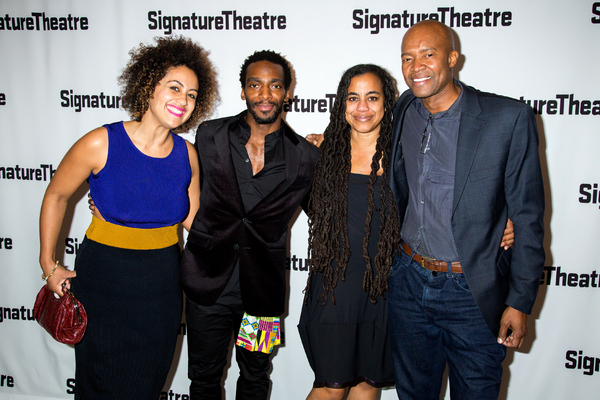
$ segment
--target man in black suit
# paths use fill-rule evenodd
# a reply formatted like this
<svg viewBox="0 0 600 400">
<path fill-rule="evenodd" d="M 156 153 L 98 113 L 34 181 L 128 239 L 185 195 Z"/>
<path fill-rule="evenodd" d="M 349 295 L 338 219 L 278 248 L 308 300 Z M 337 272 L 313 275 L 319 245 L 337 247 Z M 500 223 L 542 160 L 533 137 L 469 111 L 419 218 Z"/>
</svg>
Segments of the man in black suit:
<svg viewBox="0 0 600 400">
<path fill-rule="evenodd" d="M 390 280 L 389 309 L 397 392 L 400 399 L 438 399 L 445 365 L 449 365 L 450 391 L 452 399 L 496 399 L 499 392 L 506 347 L 519 347 L 527 333 L 527 315 L 531 312 L 537 293 L 545 259 L 543 244 L 544 193 L 538 151 L 538 138 L 534 115 L 529 106 L 515 100 L 475 90 L 452 77 L 452 69 L 458 58 L 449 28 L 436 21 L 424 21 L 407 30 L 402 42 L 402 67 L 404 78 L 410 89 L 399 99 L 394 114 L 394 136 L 392 154 L 391 181 L 401 220 L 402 251 L 395 259 Z M 508 216 L 514 222 L 515 240 L 513 247 L 507 250 L 498 246 Z"/>
<path fill-rule="evenodd" d="M 182 260 L 180 281 L 187 296 L 186 309 L 190 388 L 190 399 L 207 400 L 222 398 L 221 381 L 232 334 L 237 335 L 243 317 L 278 317 L 284 312 L 287 226 L 300 205 L 304 204 L 312 182 L 318 149 L 293 132 L 281 117 L 284 103 L 289 100 L 289 89 L 292 79 L 289 64 L 280 55 L 271 51 L 259 51 L 247 58 L 241 69 L 242 98 L 247 104 L 247 110 L 238 115 L 205 122 L 198 128 L 195 146 L 199 155 L 201 174 L 201 193 L 199 209 L 190 230 Z M 269 388 L 270 354 L 236 346 L 236 357 L 240 370 L 236 399 L 267 399 Z"/>
</svg>

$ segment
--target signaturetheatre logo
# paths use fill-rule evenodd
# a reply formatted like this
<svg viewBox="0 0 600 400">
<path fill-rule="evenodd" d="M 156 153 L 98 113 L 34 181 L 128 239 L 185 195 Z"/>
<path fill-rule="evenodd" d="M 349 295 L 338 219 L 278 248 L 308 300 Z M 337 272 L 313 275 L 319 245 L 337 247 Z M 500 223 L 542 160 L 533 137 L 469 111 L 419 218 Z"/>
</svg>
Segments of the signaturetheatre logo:
<svg viewBox="0 0 600 400">
<path fill-rule="evenodd" d="M 287 27 L 287 20 L 285 15 L 272 15 L 265 12 L 258 15 L 246 15 L 240 14 L 235 10 L 231 10 L 221 11 L 221 15 L 201 15 L 194 12 L 188 15 L 163 15 L 161 10 L 154 11 L 148 11 L 148 29 L 153 30 L 162 30 L 165 35 L 170 35 L 173 31 L 202 30 L 232 30 L 236 31 L 261 30 L 285 30 Z"/>
<path fill-rule="evenodd" d="M 4 249 L 7 250 L 12 250 L 13 248 L 13 242 L 12 238 L 4 237 L 0 237 L 0 250 Z"/>
<path fill-rule="evenodd" d="M 9 31 L 68 31 L 89 30 L 89 21 L 88 17 L 76 16 L 69 14 L 66 16 L 52 16 L 48 15 L 44 12 L 31 12 L 31 16 L 12 16 L 7 13 L 4 17 L 0 17 L 0 30 Z"/>
<path fill-rule="evenodd" d="M 5 307 L 0 307 L 0 323 L 10 320 L 29 321 L 34 321 L 33 310 L 24 306 L 15 308 Z"/>
<path fill-rule="evenodd" d="M 423 20 L 434 20 L 439 21 L 453 28 L 461 27 L 466 28 L 501 27 L 507 27 L 512 25 L 512 11 L 498 11 L 488 8 L 482 11 L 460 11 L 455 9 L 455 7 L 438 7 L 435 11 L 423 12 L 411 12 L 404 10 L 400 13 L 387 13 L 381 14 L 369 12 L 369 9 L 353 9 L 352 16 L 353 21 L 352 25 L 353 29 L 362 29 L 369 30 L 371 34 L 378 34 L 383 29 L 408 29 L 413 25 Z"/>
<path fill-rule="evenodd" d="M 66 108 L 73 108 L 75 112 L 81 112 L 83 108 L 104 109 L 118 109 L 120 106 L 121 97 L 116 95 L 106 95 L 102 92 L 95 94 L 78 94 L 74 93 L 73 89 L 60 90 L 61 107 Z"/>
<path fill-rule="evenodd" d="M 582 183 L 579 188 L 579 194 L 582 195 L 578 198 L 579 203 L 586 204 L 592 204 L 596 205 L 600 202 L 600 198 L 598 188 L 598 183 Z"/>
<path fill-rule="evenodd" d="M 6 387 L 13 388 L 15 384 L 13 376 L 2 374 L 0 376 L 0 387 Z"/>
<path fill-rule="evenodd" d="M 306 258 L 300 258 L 299 259 L 297 255 L 292 255 L 291 257 L 287 257 L 286 260 L 286 269 L 296 271 L 308 271 L 308 259 Z"/>
<path fill-rule="evenodd" d="M 170 389 L 167 393 L 166 391 L 161 392 L 160 396 L 158 400 L 189 400 L 190 398 L 188 394 L 182 394 L 174 392 Z M 74 394 L 75 392 L 76 381 L 73 377 L 66 380 L 66 394 Z"/>
<path fill-rule="evenodd" d="M 560 266 L 545 266 L 541 279 L 540 284 L 548 286 L 576 287 L 581 288 L 600 288 L 600 276 L 596 270 L 590 272 L 578 273 L 570 272 L 562 267 Z"/>
<path fill-rule="evenodd" d="M 304 98 L 300 98 L 296 95 L 291 99 L 284 106 L 284 112 L 307 113 L 326 113 L 330 112 L 333 106 L 336 94 L 326 94 L 324 98 L 316 99 Z"/>
<path fill-rule="evenodd" d="M 41 164 L 37 167 L 21 166 L 17 164 L 13 166 L 0 166 L 0 179 L 5 180 L 41 181 L 45 182 L 52 178 L 52 177 L 56 171 L 51 164 Z"/>
<path fill-rule="evenodd" d="M 566 369 L 578 370 L 582 370 L 583 374 L 589 376 L 594 375 L 595 372 L 600 372 L 600 358 L 584 355 L 583 350 L 568 350 L 565 357 L 567 362 L 565 364 Z"/>
<path fill-rule="evenodd" d="M 526 103 L 533 109 L 536 114 L 559 115 L 600 115 L 600 100 L 593 100 L 577 98 L 574 94 L 557 94 L 554 99 L 543 99 L 537 100 L 525 99 L 523 95 L 518 99 L 522 102 Z"/>
</svg>

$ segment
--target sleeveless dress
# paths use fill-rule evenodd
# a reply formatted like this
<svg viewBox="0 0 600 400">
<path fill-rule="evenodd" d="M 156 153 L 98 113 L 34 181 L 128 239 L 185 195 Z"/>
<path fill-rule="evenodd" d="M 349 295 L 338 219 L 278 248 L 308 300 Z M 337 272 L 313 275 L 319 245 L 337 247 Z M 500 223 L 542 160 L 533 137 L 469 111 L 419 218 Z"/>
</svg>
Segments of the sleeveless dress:
<svg viewBox="0 0 600 400">
<path fill-rule="evenodd" d="M 307 297 L 307 304 L 303 306 L 298 327 L 306 355 L 315 374 L 314 387 L 345 388 L 364 382 L 376 387 L 393 386 L 394 382 L 393 367 L 388 329 L 387 301 L 379 297 L 375 305 L 369 300 L 368 293 L 363 291 L 362 284 L 366 267 L 362 252 L 367 206 L 367 191 L 368 175 L 350 174 L 348 186 L 348 233 L 351 253 L 346 270 L 345 281 L 339 280 L 334 290 L 336 301 L 334 306 L 329 295 L 326 304 L 321 305 L 319 298 L 323 292 L 322 285 L 322 273 L 313 275 Z M 380 221 L 378 212 L 374 210 L 369 245 L 369 254 L 372 261 L 377 253 L 377 244 Z M 379 176 L 375 184 L 374 202 L 376 208 L 380 207 L 379 191 L 381 180 Z"/>
<path fill-rule="evenodd" d="M 110 400 L 126 399 L 155 400 L 159 397 L 172 362 L 181 322 L 182 306 L 182 292 L 178 282 L 178 271 L 180 256 L 177 233 L 177 224 L 186 217 L 189 208 L 187 192 L 191 177 L 187 148 L 183 139 L 173 134 L 174 146 L 168 157 L 154 158 L 145 155 L 135 148 L 120 122 L 107 125 L 109 144 L 107 163 L 99 173 L 89 177 L 91 195 L 98 209 L 108 222 L 94 218 L 78 251 L 75 264 L 77 275 L 72 281 L 72 290 L 85 307 L 88 315 L 88 326 L 82 341 L 75 346 L 76 367 L 75 399 L 97 399 Z M 163 238 L 164 232 L 168 233 L 168 241 Z"/>
</svg>

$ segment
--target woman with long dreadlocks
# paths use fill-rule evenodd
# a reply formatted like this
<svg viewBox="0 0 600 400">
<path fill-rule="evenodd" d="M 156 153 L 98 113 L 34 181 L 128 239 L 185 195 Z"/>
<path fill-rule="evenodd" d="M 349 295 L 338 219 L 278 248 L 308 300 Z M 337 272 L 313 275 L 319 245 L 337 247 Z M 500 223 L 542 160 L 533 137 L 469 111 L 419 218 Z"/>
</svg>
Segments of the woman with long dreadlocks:
<svg viewBox="0 0 600 400">
<path fill-rule="evenodd" d="M 399 242 L 399 221 L 396 207 L 388 182 L 388 171 L 393 111 L 397 95 L 395 80 L 383 68 L 370 64 L 361 64 L 348 69 L 342 76 L 328 126 L 325 131 L 309 204 L 309 259 L 310 271 L 299 327 L 302 342 L 310 364 L 315 374 L 315 381 L 307 399 L 376 399 L 380 387 L 393 385 L 394 379 L 389 338 L 386 295 L 388 273 Z"/>
</svg>

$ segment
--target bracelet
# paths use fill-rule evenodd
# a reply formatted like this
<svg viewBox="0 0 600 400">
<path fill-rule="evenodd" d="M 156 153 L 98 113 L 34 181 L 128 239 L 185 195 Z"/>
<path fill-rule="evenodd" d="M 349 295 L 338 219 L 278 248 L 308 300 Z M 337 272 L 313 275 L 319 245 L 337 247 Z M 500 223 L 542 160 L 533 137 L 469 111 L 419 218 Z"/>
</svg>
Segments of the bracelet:
<svg viewBox="0 0 600 400">
<path fill-rule="evenodd" d="M 55 271 L 58 267 L 59 265 L 59 261 L 56 261 L 54 268 L 52 270 L 49 275 L 45 276 L 43 272 L 41 276 L 41 277 L 43 281 L 47 282 L 48 279 L 53 275 Z"/>
</svg>

